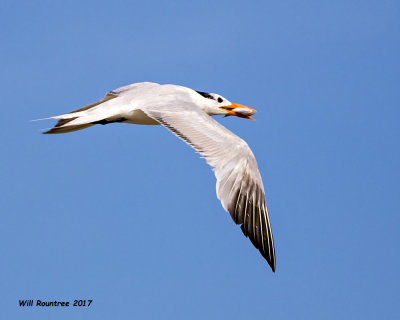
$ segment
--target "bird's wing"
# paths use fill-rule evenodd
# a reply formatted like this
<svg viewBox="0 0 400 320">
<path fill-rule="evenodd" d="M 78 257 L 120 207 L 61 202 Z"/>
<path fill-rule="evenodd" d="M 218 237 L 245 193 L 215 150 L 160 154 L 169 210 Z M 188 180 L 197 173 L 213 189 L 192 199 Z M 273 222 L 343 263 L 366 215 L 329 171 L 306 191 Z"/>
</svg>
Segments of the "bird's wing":
<svg viewBox="0 0 400 320">
<path fill-rule="evenodd" d="M 72 114 L 76 114 L 76 113 L 85 111 L 93 108 L 108 101 L 117 97 L 118 95 L 114 93 L 110 92 L 108 92 L 102 100 L 96 102 L 83 107 L 76 110 L 72 111 L 65 115 L 65 117 L 60 119 L 53 128 L 44 133 L 60 133 L 69 132 L 82 129 L 88 127 L 92 126 L 94 124 L 87 124 L 75 125 L 73 126 L 69 125 L 65 128 L 66 125 L 72 121 L 76 119 L 77 118 L 71 115 Z"/>
<path fill-rule="evenodd" d="M 102 100 L 88 105 L 68 113 L 48 118 L 49 119 L 59 119 L 56 125 L 51 129 L 45 132 L 46 134 L 61 133 L 65 133 L 80 130 L 94 125 L 98 121 L 113 117 L 120 118 L 122 113 L 135 109 L 134 105 L 132 105 L 131 97 L 140 96 L 147 93 L 147 97 L 152 88 L 160 86 L 159 84 L 150 82 L 142 82 L 125 86 L 108 92 Z"/>
<path fill-rule="evenodd" d="M 177 101 L 169 105 L 149 106 L 141 109 L 150 117 L 154 119 L 187 143 L 200 153 L 213 168 L 217 181 L 216 189 L 218 198 L 221 202 L 224 209 L 228 211 L 236 224 L 240 224 L 244 235 L 249 237 L 254 246 L 258 249 L 275 272 L 275 254 L 273 238 L 265 198 L 263 184 L 254 155 L 246 142 L 231 132 L 193 104 L 187 103 L 183 105 Z"/>
</svg>

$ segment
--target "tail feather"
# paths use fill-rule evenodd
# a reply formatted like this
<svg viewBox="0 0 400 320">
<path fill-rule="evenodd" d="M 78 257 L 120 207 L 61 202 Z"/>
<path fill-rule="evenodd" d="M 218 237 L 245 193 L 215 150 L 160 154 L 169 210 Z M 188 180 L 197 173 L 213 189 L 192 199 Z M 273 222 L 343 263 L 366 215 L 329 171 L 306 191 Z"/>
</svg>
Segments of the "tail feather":
<svg viewBox="0 0 400 320">
<path fill-rule="evenodd" d="M 67 133 L 76 131 L 84 129 L 95 125 L 90 123 L 91 124 L 76 125 L 60 127 L 55 126 L 55 127 L 45 132 L 42 133 L 44 134 L 54 134 Z"/>
<path fill-rule="evenodd" d="M 55 126 L 56 127 L 61 127 L 65 125 L 73 120 L 77 119 L 79 117 L 72 117 L 74 118 L 64 119 L 60 119 Z"/>
<path fill-rule="evenodd" d="M 67 133 L 84 129 L 92 126 L 96 124 L 96 121 L 103 120 L 104 118 L 102 114 L 98 114 L 97 116 L 93 117 L 93 115 L 88 117 L 86 112 L 90 109 L 94 108 L 101 104 L 117 97 L 115 93 L 109 91 L 102 100 L 73 111 L 69 113 L 57 116 L 51 117 L 51 119 L 59 119 L 56 125 L 51 129 L 42 133 L 46 134 L 50 134 Z"/>
</svg>

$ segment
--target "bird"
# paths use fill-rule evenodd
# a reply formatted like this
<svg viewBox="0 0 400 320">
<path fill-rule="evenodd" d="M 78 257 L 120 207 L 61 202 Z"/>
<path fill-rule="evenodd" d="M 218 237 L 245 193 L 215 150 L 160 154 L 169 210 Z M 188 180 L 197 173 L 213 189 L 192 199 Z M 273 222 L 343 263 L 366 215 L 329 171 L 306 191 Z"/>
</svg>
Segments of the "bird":
<svg viewBox="0 0 400 320">
<path fill-rule="evenodd" d="M 231 102 L 219 94 L 197 91 L 183 86 L 171 84 L 160 84 L 152 82 L 140 82 L 121 87 L 108 92 L 102 100 L 65 114 L 46 118 L 59 120 L 54 126 L 43 134 L 54 134 L 67 133 L 84 129 L 98 124 L 123 123 L 145 125 L 162 125 L 197 151 L 213 169 L 217 181 L 216 186 L 217 197 L 234 222 L 239 225 L 243 233 L 259 251 L 274 272 L 276 267 L 274 241 L 266 202 L 263 184 L 254 155 L 246 142 L 223 126 L 211 117 L 216 115 L 235 116 L 246 119 L 251 119 L 256 110 L 249 107 Z"/>
</svg>

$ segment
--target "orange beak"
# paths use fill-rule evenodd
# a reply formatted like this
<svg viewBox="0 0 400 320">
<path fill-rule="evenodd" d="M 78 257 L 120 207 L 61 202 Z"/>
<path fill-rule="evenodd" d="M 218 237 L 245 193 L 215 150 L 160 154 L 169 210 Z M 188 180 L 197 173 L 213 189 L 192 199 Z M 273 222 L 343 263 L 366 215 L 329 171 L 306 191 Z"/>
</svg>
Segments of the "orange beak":
<svg viewBox="0 0 400 320">
<path fill-rule="evenodd" d="M 224 116 L 231 116 L 231 115 L 239 117 L 248 119 L 255 120 L 255 119 L 249 116 L 253 115 L 256 111 L 256 110 L 246 106 L 234 103 L 232 103 L 232 104 L 228 106 L 220 107 L 219 108 L 228 112 L 229 113 Z"/>
</svg>

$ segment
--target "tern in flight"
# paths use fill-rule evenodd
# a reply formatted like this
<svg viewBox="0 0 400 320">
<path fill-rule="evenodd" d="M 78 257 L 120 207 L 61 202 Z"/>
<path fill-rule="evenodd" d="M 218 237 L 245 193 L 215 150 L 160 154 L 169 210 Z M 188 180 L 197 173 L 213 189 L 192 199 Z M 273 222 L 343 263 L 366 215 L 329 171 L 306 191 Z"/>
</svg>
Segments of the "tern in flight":
<svg viewBox="0 0 400 320">
<path fill-rule="evenodd" d="M 196 91 L 183 86 L 168 84 L 163 85 L 149 82 L 128 85 L 108 92 L 102 100 L 66 114 L 49 118 L 59 120 L 53 128 L 43 133 L 48 134 L 68 133 L 90 127 L 97 124 L 103 125 L 115 122 L 148 125 L 162 125 L 188 144 L 204 157 L 209 165 L 213 168 L 217 180 L 216 189 L 217 196 L 225 210 L 229 212 L 234 222 L 240 225 L 244 235 L 250 239 L 253 244 L 267 261 L 271 268 L 275 272 L 275 252 L 272 232 L 265 200 L 264 190 L 262 181 L 255 158 L 247 143 L 210 117 L 214 115 L 237 116 L 249 120 L 256 111 L 249 107 L 233 103 L 218 94 Z"/>
</svg>

